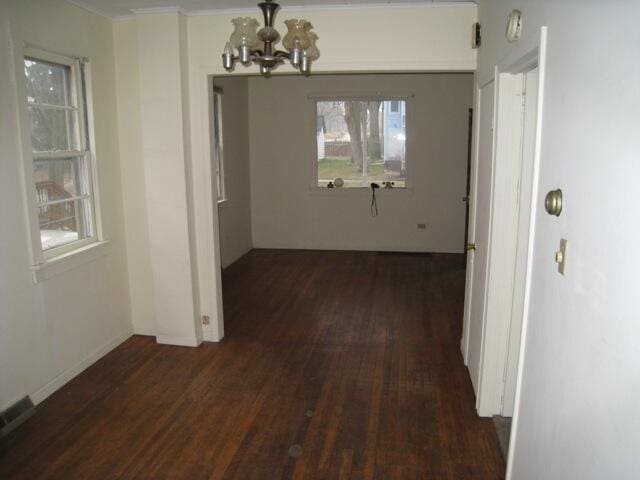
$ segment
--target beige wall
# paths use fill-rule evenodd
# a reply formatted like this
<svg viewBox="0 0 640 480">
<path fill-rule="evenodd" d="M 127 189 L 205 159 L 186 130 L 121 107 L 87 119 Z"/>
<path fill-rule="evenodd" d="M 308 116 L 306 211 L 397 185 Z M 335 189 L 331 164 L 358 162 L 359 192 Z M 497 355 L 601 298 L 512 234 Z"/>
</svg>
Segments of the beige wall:
<svg viewBox="0 0 640 480">
<path fill-rule="evenodd" d="M 321 58 L 313 67 L 315 72 L 378 71 L 474 71 L 476 63 L 476 51 L 471 48 L 469 39 L 471 27 L 477 18 L 476 6 L 449 6 L 436 7 L 396 8 L 389 7 L 335 10 L 305 10 L 303 15 L 313 23 L 320 37 L 318 44 L 322 52 Z M 209 128 L 208 75 L 227 75 L 222 67 L 220 53 L 232 30 L 230 22 L 233 15 L 189 16 L 188 35 L 190 73 L 191 141 L 194 176 L 194 191 L 198 249 L 201 313 L 211 315 L 218 330 L 223 330 L 220 321 L 222 316 L 220 272 L 220 259 L 216 258 L 219 244 L 218 233 L 210 227 L 218 222 L 218 210 L 210 207 L 215 195 L 208 181 L 211 157 Z M 277 18 L 279 31 L 286 31 L 282 22 L 285 18 L 302 15 L 299 11 L 287 15 L 284 8 Z M 235 74 L 255 73 L 255 69 L 237 67 Z M 294 70 L 285 64 L 278 72 L 290 73 Z M 384 35 L 385 41 L 378 41 L 378 34 Z"/>
<path fill-rule="evenodd" d="M 123 217 L 121 196 L 112 22 L 58 0 L 45 1 L 0 1 L 0 245 L 0 411 L 24 395 L 31 395 L 35 402 L 40 401 L 84 368 L 131 334 Z M 26 115 L 26 95 L 23 84 L 22 50 L 26 44 L 69 55 L 89 57 L 91 63 L 97 168 L 104 232 L 110 242 L 98 258 L 35 284 L 32 277 L 26 199 L 33 194 L 33 186 L 24 184 L 22 169 L 32 169 Z"/>
<path fill-rule="evenodd" d="M 223 115 L 224 175 L 226 201 L 219 204 L 220 242 L 221 264 L 224 269 L 252 248 L 250 175 L 249 136 L 248 79 L 244 77 L 214 78 L 214 85 L 223 89 L 222 111 Z"/>
<path fill-rule="evenodd" d="M 306 78 L 291 76 L 272 78 L 250 77 L 249 82 L 252 218 L 254 246 L 260 248 L 293 248 L 459 252 L 463 249 L 465 212 L 461 197 L 465 195 L 466 182 L 468 110 L 472 103 L 472 74 L 411 74 L 407 75 L 319 75 Z M 376 92 L 414 95 L 407 99 L 407 154 L 408 188 L 377 192 L 379 215 L 373 219 L 370 213 L 370 189 L 319 189 L 314 187 L 316 163 L 315 141 L 316 103 L 307 97 L 311 94 L 359 94 Z M 417 229 L 417 223 L 426 223 L 426 229 Z"/>
<path fill-rule="evenodd" d="M 197 280 L 192 280 L 193 308 L 196 314 L 209 315 L 212 319 L 211 325 L 201 329 L 205 339 L 218 340 L 223 334 L 220 280 L 219 231 L 212 226 L 218 225 L 218 209 L 215 205 L 215 185 L 211 185 L 210 106 L 209 92 L 211 76 L 227 75 L 221 65 L 220 53 L 231 32 L 230 20 L 235 15 L 222 14 L 188 17 L 180 20 L 179 50 L 181 67 L 187 55 L 188 75 L 182 75 L 180 85 L 182 97 L 182 124 L 183 140 L 182 151 L 165 160 L 183 163 L 186 177 L 191 179 L 185 190 L 180 187 L 166 193 L 189 196 L 187 214 L 193 219 L 189 223 L 191 243 L 180 242 L 183 258 L 197 259 Z M 314 67 L 315 71 L 391 71 L 396 70 L 419 71 L 471 71 L 475 68 L 476 52 L 469 47 L 470 26 L 476 19 L 476 7 L 467 5 L 426 8 L 366 8 L 354 10 L 305 10 L 304 16 L 313 22 L 320 36 L 321 59 Z M 127 226 L 131 229 L 129 277 L 133 285 L 131 303 L 136 331 L 154 333 L 154 296 L 149 286 L 157 282 L 148 246 L 151 237 L 145 237 L 144 226 L 136 218 L 152 218 L 148 202 L 139 192 L 141 181 L 149 185 L 148 172 L 139 166 L 144 153 L 139 138 L 143 136 L 145 102 L 143 88 L 155 88 L 154 84 L 141 81 L 140 75 L 147 65 L 146 56 L 154 56 L 160 49 L 152 42 L 140 49 L 140 24 L 145 23 L 146 32 L 162 31 L 166 15 L 150 14 L 116 22 L 114 29 L 118 72 L 118 103 L 122 109 L 118 121 L 123 137 L 121 148 L 122 156 L 137 164 L 125 166 L 136 181 L 123 178 L 124 196 L 133 203 L 127 205 Z M 168 102 L 164 110 L 157 113 L 156 123 L 161 124 L 160 119 L 170 119 L 173 102 Z M 288 17 L 281 12 L 278 18 L 278 28 L 284 32 L 283 20 Z M 160 125 L 153 135 L 161 140 L 166 130 Z M 254 73 L 255 70 L 237 67 L 236 74 Z M 377 42 L 376 37 L 381 31 L 388 41 Z M 291 67 L 285 65 L 278 71 L 290 74 Z M 189 106 L 185 109 L 184 92 L 188 92 Z M 183 272 L 175 265 L 172 269 L 179 277 Z M 290 16 L 301 15 L 294 8 Z M 362 48 L 376 44 L 378 48 Z M 196 334 L 201 326 L 195 325 Z"/>
<path fill-rule="evenodd" d="M 131 302 L 131 318 L 135 334 L 156 335 L 152 276 L 146 203 L 145 198 L 145 173 L 142 158 L 142 146 L 139 73 L 138 71 L 137 26 L 135 22 L 113 22 L 116 76 L 117 94 L 119 153 L 121 161 L 121 177 L 123 202 L 127 207 L 124 213 L 126 247 L 131 253 L 128 257 L 128 274 Z"/>
</svg>

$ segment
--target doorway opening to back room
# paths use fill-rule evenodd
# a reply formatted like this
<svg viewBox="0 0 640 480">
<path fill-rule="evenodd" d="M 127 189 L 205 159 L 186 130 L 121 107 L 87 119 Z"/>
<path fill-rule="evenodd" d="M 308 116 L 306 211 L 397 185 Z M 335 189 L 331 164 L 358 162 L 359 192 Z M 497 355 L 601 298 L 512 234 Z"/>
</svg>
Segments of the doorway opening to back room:
<svg viewBox="0 0 640 480">
<path fill-rule="evenodd" d="M 318 74 L 307 77 L 284 75 L 265 78 L 258 76 L 222 76 L 213 78 L 211 129 L 212 168 L 218 193 L 218 214 L 221 264 L 224 269 L 253 248 L 463 253 L 465 243 L 469 115 L 472 99 L 472 73 L 421 73 L 417 74 Z M 374 193 L 378 216 L 372 207 Z"/>
</svg>

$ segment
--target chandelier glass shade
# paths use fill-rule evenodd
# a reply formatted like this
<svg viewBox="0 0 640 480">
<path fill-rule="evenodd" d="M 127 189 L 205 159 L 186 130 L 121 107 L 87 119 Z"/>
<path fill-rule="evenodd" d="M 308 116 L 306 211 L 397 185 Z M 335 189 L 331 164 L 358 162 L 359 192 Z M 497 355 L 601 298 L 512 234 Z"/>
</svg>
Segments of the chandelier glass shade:
<svg viewBox="0 0 640 480">
<path fill-rule="evenodd" d="M 226 45 L 222 55 L 223 65 L 227 71 L 232 71 L 237 61 L 248 67 L 253 63 L 258 64 L 262 75 L 268 76 L 273 69 L 288 60 L 292 66 L 305 75 L 310 75 L 312 62 L 319 58 L 320 52 L 316 44 L 318 37 L 316 33 L 312 31 L 313 26 L 309 21 L 302 19 L 292 19 L 284 21 L 288 30 L 281 42 L 286 51 L 278 50 L 274 47 L 280 39 L 280 34 L 272 25 L 279 5 L 271 0 L 266 0 L 258 5 L 264 16 L 264 27 L 258 30 L 259 24 L 257 20 L 250 17 L 239 17 L 232 20 L 234 29 Z"/>
</svg>

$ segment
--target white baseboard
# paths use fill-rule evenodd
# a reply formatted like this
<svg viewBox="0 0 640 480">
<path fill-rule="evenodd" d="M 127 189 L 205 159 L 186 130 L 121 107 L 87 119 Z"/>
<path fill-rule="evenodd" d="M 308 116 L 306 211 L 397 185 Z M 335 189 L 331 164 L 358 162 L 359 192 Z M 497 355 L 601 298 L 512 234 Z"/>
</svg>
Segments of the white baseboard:
<svg viewBox="0 0 640 480">
<path fill-rule="evenodd" d="M 203 329 L 203 339 L 204 341 L 213 342 L 219 342 L 224 338 L 220 336 L 213 333 L 212 329 L 206 329 L 208 330 Z"/>
<path fill-rule="evenodd" d="M 40 403 L 75 377 L 98 360 L 121 344 L 132 336 L 133 332 L 129 331 L 107 342 L 93 352 L 87 357 L 68 369 L 64 371 L 44 386 L 29 395 L 31 399 L 36 405 Z"/>
<path fill-rule="evenodd" d="M 194 337 L 181 337 L 177 336 L 157 335 L 156 338 L 157 343 L 162 344 L 173 345 L 177 346 L 198 347 L 201 343 L 201 341 Z"/>
<path fill-rule="evenodd" d="M 156 329 L 138 328 L 134 327 L 133 334 L 136 335 L 147 336 L 151 336 L 155 337 L 158 333 L 154 330 Z"/>
</svg>

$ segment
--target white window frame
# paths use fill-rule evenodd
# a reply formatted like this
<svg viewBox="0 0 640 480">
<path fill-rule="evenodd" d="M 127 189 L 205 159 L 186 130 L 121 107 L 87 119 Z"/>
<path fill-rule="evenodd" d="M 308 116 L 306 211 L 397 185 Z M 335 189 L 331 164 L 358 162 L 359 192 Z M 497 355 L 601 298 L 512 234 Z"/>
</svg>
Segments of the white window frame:
<svg viewBox="0 0 640 480">
<path fill-rule="evenodd" d="M 407 151 L 407 141 L 410 137 L 409 128 L 409 123 L 406 119 L 409 115 L 411 107 L 411 102 L 415 95 L 412 93 L 386 93 L 382 92 L 368 93 L 352 93 L 315 94 L 310 94 L 307 98 L 311 101 L 313 114 L 313 154 L 311 157 L 312 164 L 309 186 L 311 192 L 334 195 L 337 194 L 343 195 L 349 192 L 370 192 L 370 186 L 339 188 L 332 188 L 323 187 L 318 185 L 318 170 L 317 153 L 318 149 L 317 130 L 317 105 L 319 102 L 338 101 L 405 101 L 405 156 Z M 382 189 L 385 191 L 403 192 L 410 193 L 413 189 L 412 179 L 413 175 L 413 161 L 408 159 L 406 155 L 405 180 L 404 187 L 397 187 L 389 189 Z"/>
<path fill-rule="evenodd" d="M 212 98 L 213 106 L 213 113 L 214 117 L 212 126 L 213 132 L 213 148 L 215 163 L 215 172 L 216 184 L 219 186 L 217 194 L 217 203 L 221 204 L 227 201 L 224 168 L 224 137 L 223 114 L 223 104 L 224 92 L 221 87 L 213 87 L 213 94 Z M 218 126 L 218 133 L 215 129 L 216 121 Z"/>
<path fill-rule="evenodd" d="M 23 166 L 29 222 L 33 255 L 33 267 L 36 272 L 49 265 L 56 264 L 78 254 L 87 252 L 95 246 L 106 244 L 103 234 L 98 189 L 94 134 L 90 66 L 87 58 L 73 57 L 51 52 L 27 45 L 22 53 L 17 74 L 19 78 L 23 132 L 23 144 L 25 148 L 24 162 Z M 78 197 L 89 198 L 91 206 L 92 236 L 45 250 L 42 246 L 39 219 L 39 210 L 35 194 L 34 161 L 40 158 L 73 158 L 84 157 L 87 174 L 87 193 Z M 76 126 L 77 149 L 57 152 L 34 153 L 31 141 L 31 127 L 28 114 L 28 102 L 24 77 L 24 61 L 27 59 L 68 66 L 70 70 L 72 91 L 71 95 L 78 118 Z M 36 281 L 49 275 L 35 275 Z M 62 272 L 66 269 L 56 268 Z"/>
</svg>

